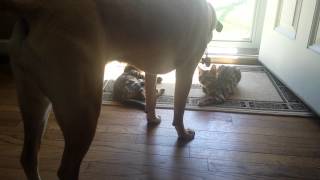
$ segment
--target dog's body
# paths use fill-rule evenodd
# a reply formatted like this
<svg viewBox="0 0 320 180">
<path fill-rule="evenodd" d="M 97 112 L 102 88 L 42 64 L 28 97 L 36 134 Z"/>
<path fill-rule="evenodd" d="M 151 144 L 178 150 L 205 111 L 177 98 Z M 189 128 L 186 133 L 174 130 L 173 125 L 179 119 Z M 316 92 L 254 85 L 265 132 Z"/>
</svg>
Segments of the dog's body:
<svg viewBox="0 0 320 180">
<path fill-rule="evenodd" d="M 11 53 L 13 70 L 16 78 L 20 105 L 24 121 L 25 131 L 25 141 L 21 160 L 28 179 L 40 179 L 37 167 L 37 155 L 51 104 L 55 113 L 57 120 L 63 132 L 66 144 L 64 153 L 58 175 L 62 179 L 72 180 L 77 179 L 82 158 L 86 153 L 94 136 L 100 109 L 104 64 L 115 59 L 125 61 L 146 72 L 146 88 L 147 118 L 150 123 L 160 123 L 160 118 L 155 115 L 156 92 L 155 94 L 156 74 L 168 73 L 176 68 L 176 83 L 173 126 L 174 125 L 180 138 L 190 141 L 194 136 L 194 131 L 184 128 L 183 117 L 186 100 L 191 84 L 194 71 L 208 43 L 211 39 L 211 34 L 217 23 L 214 9 L 204 0 L 104 0 L 66 0 L 62 1 L 48 0 L 28 0 L 19 5 L 20 0 L 8 6 L 19 10 L 24 20 L 19 23 L 15 29 L 12 41 Z M 10 0 L 4 1 L 10 4 Z"/>
</svg>

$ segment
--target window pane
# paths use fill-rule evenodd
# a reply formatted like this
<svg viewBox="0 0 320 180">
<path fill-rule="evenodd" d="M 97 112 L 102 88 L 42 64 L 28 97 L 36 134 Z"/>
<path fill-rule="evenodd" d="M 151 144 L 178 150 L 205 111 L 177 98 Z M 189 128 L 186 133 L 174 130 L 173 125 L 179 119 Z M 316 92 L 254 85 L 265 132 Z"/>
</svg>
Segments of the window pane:
<svg viewBox="0 0 320 180">
<path fill-rule="evenodd" d="M 213 5 L 216 11 L 218 20 L 224 25 L 224 30 L 220 33 L 214 32 L 213 36 L 213 40 L 228 41 L 251 41 L 255 10 L 256 4 L 256 0 L 206 0 Z"/>
</svg>

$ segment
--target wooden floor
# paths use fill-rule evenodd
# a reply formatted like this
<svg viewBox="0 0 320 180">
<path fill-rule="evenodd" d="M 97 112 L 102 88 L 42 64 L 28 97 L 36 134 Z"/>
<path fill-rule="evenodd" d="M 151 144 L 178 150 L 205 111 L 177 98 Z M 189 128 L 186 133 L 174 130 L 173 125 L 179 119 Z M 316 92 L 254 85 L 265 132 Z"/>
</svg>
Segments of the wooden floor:
<svg viewBox="0 0 320 180">
<path fill-rule="evenodd" d="M 196 129 L 196 138 L 191 142 L 185 145 L 177 140 L 175 131 L 171 124 L 173 112 L 169 110 L 157 110 L 164 120 L 158 127 L 150 128 L 146 127 L 145 114 L 138 110 L 104 106 L 99 121 L 98 129 L 93 143 L 81 167 L 81 180 L 104 180 L 108 179 L 133 180 L 138 179 L 179 180 L 199 180 L 204 179 L 217 180 L 282 179 L 320 179 L 320 129 L 319 120 L 308 118 L 282 117 L 212 112 L 186 112 L 185 117 L 186 126 Z M 25 178 L 19 162 L 19 157 L 22 146 L 23 138 L 22 122 L 17 105 L 14 84 L 9 72 L 0 67 L 0 180 L 20 180 Z M 40 171 L 44 180 L 57 179 L 56 174 L 63 147 L 63 140 L 59 129 L 53 118 L 50 118 L 47 130 L 42 144 L 40 158 Z"/>
</svg>

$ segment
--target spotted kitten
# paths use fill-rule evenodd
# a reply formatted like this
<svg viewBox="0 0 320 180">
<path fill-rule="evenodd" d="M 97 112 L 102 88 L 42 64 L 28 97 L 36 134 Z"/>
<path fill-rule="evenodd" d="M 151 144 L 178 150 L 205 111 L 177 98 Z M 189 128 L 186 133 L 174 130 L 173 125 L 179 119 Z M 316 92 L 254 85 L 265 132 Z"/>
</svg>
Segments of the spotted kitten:
<svg viewBox="0 0 320 180">
<path fill-rule="evenodd" d="M 144 90 L 145 77 L 143 73 L 139 70 L 133 66 L 129 65 L 127 65 L 124 70 L 124 71 L 116 80 L 113 87 L 113 100 L 121 103 L 126 105 L 133 106 L 140 109 L 145 110 L 145 88 Z M 164 91 L 165 90 L 160 90 L 160 92 L 157 92 L 157 96 L 163 95 Z M 157 83 L 161 83 L 162 80 L 159 76 L 157 79 Z"/>
<path fill-rule="evenodd" d="M 229 66 L 225 66 L 223 65 L 218 68 L 214 65 L 213 65 L 210 70 L 204 70 L 200 68 L 199 69 L 199 81 L 202 85 L 203 91 L 206 95 L 200 99 L 199 104 L 199 106 L 204 106 L 214 104 L 220 104 L 224 102 L 229 97 L 234 93 L 235 89 L 241 78 L 241 74 L 240 70 L 235 67 Z"/>
</svg>

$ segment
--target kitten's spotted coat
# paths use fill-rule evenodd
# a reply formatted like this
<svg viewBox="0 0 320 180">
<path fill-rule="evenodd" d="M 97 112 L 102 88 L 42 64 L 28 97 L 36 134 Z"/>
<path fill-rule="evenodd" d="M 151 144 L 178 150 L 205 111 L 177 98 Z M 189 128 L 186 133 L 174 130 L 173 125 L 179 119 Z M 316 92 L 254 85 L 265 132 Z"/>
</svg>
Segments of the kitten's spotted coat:
<svg viewBox="0 0 320 180">
<path fill-rule="evenodd" d="M 116 80 L 113 87 L 113 100 L 121 103 L 127 105 L 133 106 L 140 109 L 145 110 L 145 90 L 144 86 L 145 82 L 145 77 L 143 73 L 138 69 L 133 66 L 129 65 L 127 65 L 124 70 L 124 71 Z M 161 96 L 164 92 L 164 89 L 160 89 L 159 93 L 157 89 L 157 96 Z M 162 80 L 159 76 L 157 79 L 157 83 L 161 83 Z"/>
<path fill-rule="evenodd" d="M 240 70 L 235 67 L 229 66 L 225 66 L 223 65 L 218 68 L 214 65 L 213 65 L 210 70 L 204 70 L 200 68 L 199 69 L 199 81 L 202 85 L 203 91 L 206 94 L 205 97 L 201 98 L 199 102 L 199 106 L 204 106 L 214 104 L 220 104 L 224 102 L 225 102 L 226 98 L 227 98 L 234 93 L 235 89 L 241 78 L 241 74 Z"/>
</svg>

